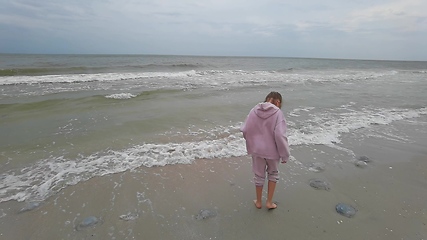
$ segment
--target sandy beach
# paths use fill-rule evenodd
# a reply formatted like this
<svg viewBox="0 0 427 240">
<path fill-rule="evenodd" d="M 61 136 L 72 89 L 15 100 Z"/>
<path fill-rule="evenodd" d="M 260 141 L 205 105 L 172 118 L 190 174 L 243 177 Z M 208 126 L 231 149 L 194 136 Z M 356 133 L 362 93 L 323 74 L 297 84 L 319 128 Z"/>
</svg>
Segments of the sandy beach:
<svg viewBox="0 0 427 240">
<path fill-rule="evenodd" d="M 281 179 L 276 189 L 275 200 L 279 203 L 276 210 L 256 209 L 253 203 L 255 192 L 252 182 L 251 161 L 249 156 L 234 158 L 203 160 L 199 159 L 188 165 L 169 165 L 164 167 L 140 168 L 136 170 L 95 178 L 66 188 L 31 210 L 20 212 L 27 204 L 13 201 L 0 204 L 0 239 L 409 239 L 427 239 L 427 155 L 424 136 L 418 133 L 418 140 L 410 145 L 395 141 L 373 138 L 357 141 L 352 138 L 343 138 L 343 144 L 352 146 L 356 156 L 341 150 L 321 145 L 315 146 L 297 146 L 292 148 L 292 160 L 281 166 Z M 350 218 L 338 214 L 334 206 L 339 203 L 350 204 L 358 210 L 355 216 Z M 311 188 L 308 182 L 314 178 L 330 183 L 330 191 Z M 371 159 L 364 168 L 355 166 L 356 157 L 362 155 Z M 96 220 L 90 223 L 89 216 Z"/>
</svg>

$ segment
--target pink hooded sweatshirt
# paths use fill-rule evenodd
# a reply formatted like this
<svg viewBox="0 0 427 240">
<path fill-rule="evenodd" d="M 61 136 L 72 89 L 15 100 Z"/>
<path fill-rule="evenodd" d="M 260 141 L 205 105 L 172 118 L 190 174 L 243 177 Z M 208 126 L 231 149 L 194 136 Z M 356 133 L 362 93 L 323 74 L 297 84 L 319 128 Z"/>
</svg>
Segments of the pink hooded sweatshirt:
<svg viewBox="0 0 427 240">
<path fill-rule="evenodd" d="M 256 105 L 250 112 L 240 129 L 246 141 L 246 147 L 248 154 L 250 154 L 269 159 L 281 159 L 282 162 L 286 162 L 289 158 L 290 154 L 286 132 L 287 128 L 286 121 L 281 110 L 273 104 L 269 102 L 264 102 Z"/>
</svg>

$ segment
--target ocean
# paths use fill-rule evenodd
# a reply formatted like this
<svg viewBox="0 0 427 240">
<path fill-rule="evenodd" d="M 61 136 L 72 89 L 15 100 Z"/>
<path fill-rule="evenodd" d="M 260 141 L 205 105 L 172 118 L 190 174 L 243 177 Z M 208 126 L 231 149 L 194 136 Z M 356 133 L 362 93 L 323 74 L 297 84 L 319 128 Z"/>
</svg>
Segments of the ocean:
<svg viewBox="0 0 427 240">
<path fill-rule="evenodd" d="M 427 119 L 427 62 L 356 60 L 250 57 L 168 56 L 142 55 L 28 55 L 0 54 L 0 203 L 9 201 L 28 202 L 41 202 L 69 187 L 97 177 L 143 168 L 164 167 L 170 165 L 191 164 L 203 158 L 221 162 L 223 158 L 246 156 L 245 145 L 239 127 L 252 107 L 263 100 L 270 91 L 279 91 L 283 97 L 283 109 L 288 125 L 288 136 L 291 147 L 321 145 L 351 154 L 357 155 L 351 145 L 347 145 L 342 141 L 345 136 L 361 140 L 373 137 L 408 143 L 414 140 L 404 132 L 405 126 L 410 125 L 426 133 Z M 400 129 L 393 123 L 400 123 Z"/>
</svg>

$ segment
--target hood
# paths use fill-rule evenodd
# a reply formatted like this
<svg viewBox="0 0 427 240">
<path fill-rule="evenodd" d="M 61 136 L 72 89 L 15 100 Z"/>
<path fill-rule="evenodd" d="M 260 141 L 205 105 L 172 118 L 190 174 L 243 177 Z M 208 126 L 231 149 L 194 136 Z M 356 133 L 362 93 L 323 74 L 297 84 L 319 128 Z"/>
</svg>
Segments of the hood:
<svg viewBox="0 0 427 240">
<path fill-rule="evenodd" d="M 254 110 L 255 114 L 259 117 L 263 119 L 264 119 L 268 118 L 276 113 L 279 109 L 278 107 L 273 104 L 269 102 L 265 102 L 257 104 Z"/>
</svg>

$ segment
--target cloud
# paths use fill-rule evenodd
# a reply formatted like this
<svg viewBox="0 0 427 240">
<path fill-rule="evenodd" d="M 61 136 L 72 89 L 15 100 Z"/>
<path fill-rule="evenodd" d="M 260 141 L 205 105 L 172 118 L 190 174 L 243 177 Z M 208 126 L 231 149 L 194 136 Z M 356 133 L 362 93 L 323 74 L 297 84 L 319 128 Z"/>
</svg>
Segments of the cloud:
<svg viewBox="0 0 427 240">
<path fill-rule="evenodd" d="M 369 29 L 369 25 L 373 25 L 373 26 L 394 31 L 404 32 L 427 31 L 426 16 L 424 9 L 427 9 L 427 2 L 420 0 L 400 0 L 372 6 L 354 11 L 350 13 L 350 18 L 345 21 L 344 27 L 349 31 L 362 28 Z"/>
<path fill-rule="evenodd" d="M 427 2 L 420 0 L 341 1 L 337 0 L 314 1 L 246 0 L 179 0 L 93 0 L 89 1 L 77 0 L 65 0 L 60 2 L 51 0 L 38 1 L 34 0 L 3 0 L 0 12 L 0 26 L 7 36 L 0 36 L 0 52 L 6 52 L 10 49 L 20 49 L 14 42 L 19 42 L 26 45 L 25 52 L 37 41 L 54 42 L 59 47 L 66 40 L 68 48 L 57 47 L 72 52 L 121 53 L 205 54 L 227 55 L 231 53 L 240 55 L 271 54 L 286 56 L 291 52 L 295 56 L 330 57 L 360 57 L 360 49 L 352 51 L 346 48 L 377 46 L 376 56 L 366 54 L 366 58 L 379 58 L 397 44 L 401 47 L 405 43 L 412 44 L 411 47 L 421 49 L 426 47 L 427 14 L 422 10 L 427 9 Z M 32 51 L 51 52 L 55 50 L 38 46 Z M 416 51 L 406 47 L 406 51 L 414 53 Z M 334 50 L 341 45 L 340 50 Z"/>
</svg>

